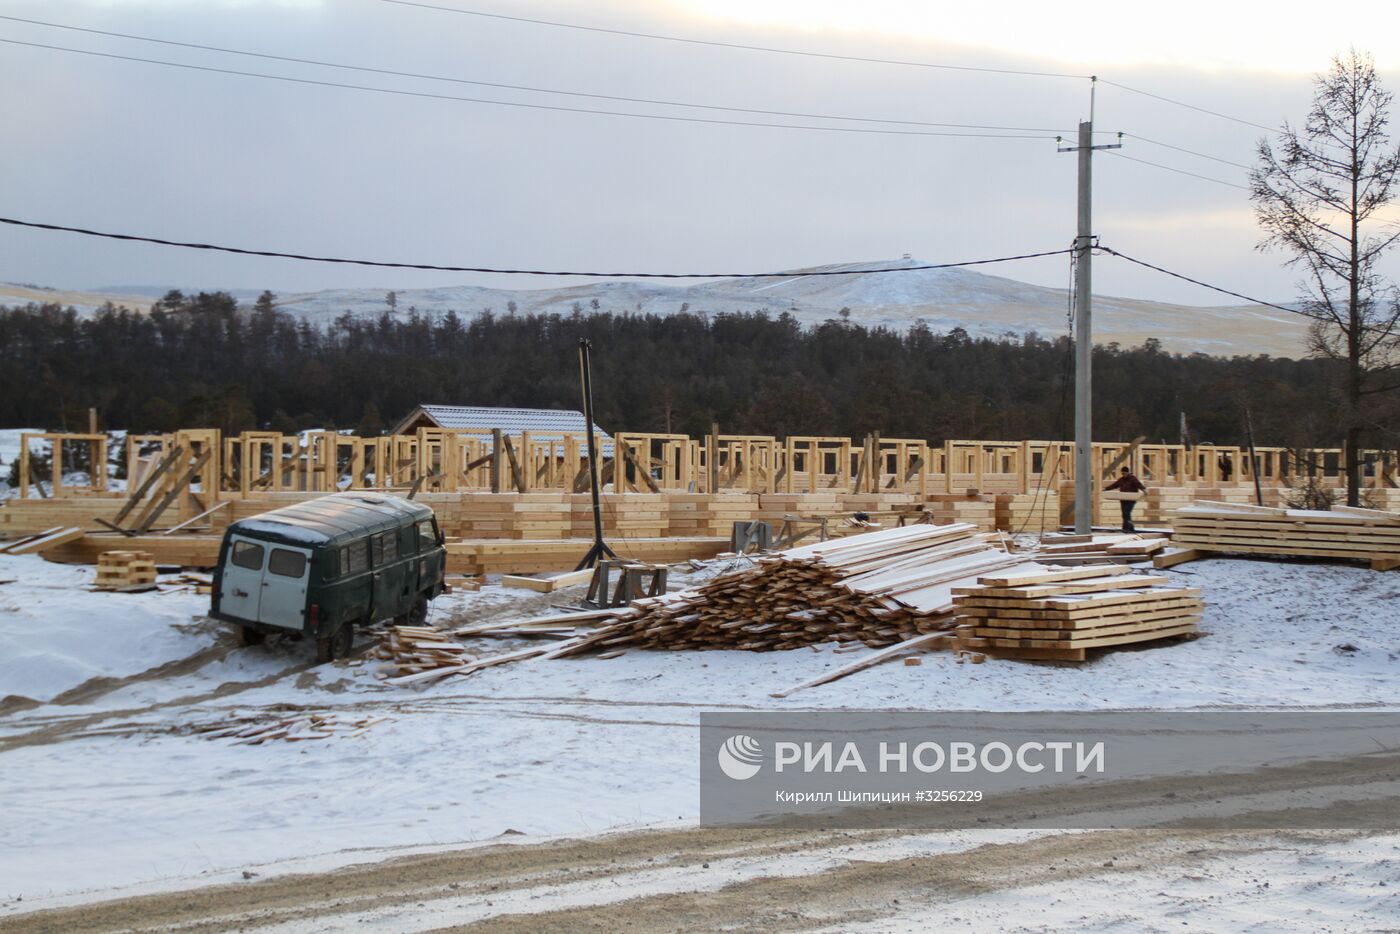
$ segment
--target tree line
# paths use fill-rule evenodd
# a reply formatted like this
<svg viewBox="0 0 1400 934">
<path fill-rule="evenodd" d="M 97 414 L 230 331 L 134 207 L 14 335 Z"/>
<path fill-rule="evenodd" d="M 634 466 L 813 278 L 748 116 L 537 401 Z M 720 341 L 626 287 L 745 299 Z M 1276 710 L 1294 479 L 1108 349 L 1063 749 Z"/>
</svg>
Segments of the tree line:
<svg viewBox="0 0 1400 934">
<path fill-rule="evenodd" d="M 226 293 L 170 294 L 144 312 L 109 306 L 89 316 L 53 305 L 0 307 L 0 425 L 85 431 L 88 407 L 97 407 L 105 426 L 149 433 L 189 427 L 294 431 L 319 426 L 379 434 L 419 403 L 581 409 L 577 341 L 592 340 L 597 420 L 604 429 L 705 434 L 714 422 L 726 433 L 859 437 L 874 430 L 889 438 L 1068 439 L 1073 429 L 1071 350 L 1065 337 L 975 338 L 960 329 L 938 334 L 921 323 L 902 333 L 841 318 L 805 328 L 788 314 L 685 314 L 459 315 L 382 314 L 376 318 L 343 315 L 320 328 L 278 310 L 271 292 L 244 308 Z M 1183 414 L 1192 442 L 1245 443 L 1247 413 L 1259 444 L 1332 447 L 1342 439 L 1330 398 L 1345 369 L 1337 360 L 1171 354 L 1151 339 L 1138 347 L 1095 348 L 1095 435 L 1102 440 L 1180 441 Z M 1377 442 L 1394 448 L 1400 423 L 1391 413 L 1375 434 Z"/>
</svg>

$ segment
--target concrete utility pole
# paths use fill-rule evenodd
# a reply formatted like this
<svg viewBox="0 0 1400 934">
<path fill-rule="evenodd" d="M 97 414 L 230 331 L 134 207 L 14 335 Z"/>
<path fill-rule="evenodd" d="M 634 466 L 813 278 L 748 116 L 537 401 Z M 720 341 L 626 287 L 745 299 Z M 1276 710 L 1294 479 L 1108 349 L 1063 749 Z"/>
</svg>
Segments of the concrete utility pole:
<svg viewBox="0 0 1400 934">
<path fill-rule="evenodd" d="M 1076 273 L 1075 322 L 1075 533 L 1088 534 L 1093 525 L 1094 490 L 1096 482 L 1092 443 L 1092 289 L 1091 263 L 1093 243 L 1092 224 L 1092 154 L 1095 149 L 1121 149 L 1122 143 L 1093 145 L 1093 111 L 1095 78 L 1091 78 L 1090 120 L 1078 123 L 1078 146 L 1058 147 L 1059 152 L 1078 152 L 1078 193 L 1077 234 L 1075 242 Z"/>
</svg>

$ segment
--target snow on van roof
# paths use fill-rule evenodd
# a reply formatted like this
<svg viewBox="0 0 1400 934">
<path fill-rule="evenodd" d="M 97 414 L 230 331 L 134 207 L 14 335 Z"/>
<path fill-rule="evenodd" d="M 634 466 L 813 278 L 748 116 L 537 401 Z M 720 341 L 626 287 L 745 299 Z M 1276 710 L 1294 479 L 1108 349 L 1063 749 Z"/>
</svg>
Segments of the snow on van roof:
<svg viewBox="0 0 1400 934">
<path fill-rule="evenodd" d="M 230 525 L 230 531 L 275 536 L 287 542 L 311 545 L 327 542 L 342 537 L 399 526 L 407 520 L 417 520 L 430 517 L 433 511 L 425 505 L 397 497 L 365 491 L 352 491 L 324 496 L 272 510 Z"/>
</svg>

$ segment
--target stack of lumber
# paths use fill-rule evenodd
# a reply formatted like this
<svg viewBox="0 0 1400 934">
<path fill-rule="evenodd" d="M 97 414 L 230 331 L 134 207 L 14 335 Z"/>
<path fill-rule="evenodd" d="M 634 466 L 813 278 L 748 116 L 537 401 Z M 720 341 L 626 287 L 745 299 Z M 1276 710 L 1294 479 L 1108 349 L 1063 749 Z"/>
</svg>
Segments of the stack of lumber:
<svg viewBox="0 0 1400 934">
<path fill-rule="evenodd" d="M 1366 490 L 1363 495 L 1363 501 L 1369 501 L 1374 508 L 1386 511 L 1400 512 L 1400 489 L 1384 488 Z"/>
<path fill-rule="evenodd" d="M 930 514 L 934 523 L 941 524 L 957 523 L 970 524 L 983 531 L 994 531 L 997 525 L 995 497 L 978 494 L 932 494 L 927 497 L 927 504 L 924 511 Z"/>
<path fill-rule="evenodd" d="M 1377 571 L 1400 567 L 1400 513 L 1336 506 L 1330 511 L 1301 510 L 1206 502 L 1200 502 L 1178 510 L 1174 522 L 1173 543 L 1181 548 L 1201 552 L 1211 552 L 1368 560 Z"/>
<path fill-rule="evenodd" d="M 665 494 L 644 494 L 628 493 L 624 494 L 602 494 L 600 500 L 604 531 L 621 538 L 655 537 L 665 536 L 668 532 L 669 514 Z M 591 537 L 593 533 L 593 518 L 591 494 L 569 494 L 571 503 L 570 532 L 575 537 Z"/>
<path fill-rule="evenodd" d="M 771 522 L 775 528 L 779 527 L 786 516 L 831 516 L 842 512 L 841 493 L 836 490 L 824 490 L 810 493 L 761 493 L 758 497 L 758 509 L 753 518 Z"/>
<path fill-rule="evenodd" d="M 459 667 L 475 658 L 464 645 L 457 641 L 447 632 L 429 627 L 415 626 L 391 626 L 385 631 L 379 644 L 372 653 L 373 657 L 389 662 L 392 672 L 384 673 L 384 677 L 408 675 L 420 672 Z"/>
<path fill-rule="evenodd" d="M 156 579 L 156 568 L 150 553 L 142 551 L 106 551 L 99 555 L 94 589 L 120 591 L 153 587 Z"/>
<path fill-rule="evenodd" d="M 847 513 L 862 512 L 873 514 L 908 510 L 918 503 L 918 498 L 914 493 L 892 492 L 880 493 L 846 493 L 840 496 L 840 511 Z"/>
<path fill-rule="evenodd" d="M 750 521 L 758 508 L 758 497 L 752 494 L 723 492 L 714 494 L 665 493 L 668 512 L 667 530 L 670 535 L 693 536 L 726 536 L 731 535 L 734 521 Z"/>
<path fill-rule="evenodd" d="M 1083 661 L 1087 649 L 1131 644 L 1196 633 L 1204 606 L 1200 589 L 1169 587 L 1169 577 L 1126 574 L 1115 565 L 1092 565 L 1081 568 L 981 576 L 976 585 L 956 588 L 954 598 L 961 624 L 957 634 L 957 648 L 1008 658 Z"/>
<path fill-rule="evenodd" d="M 97 528 L 96 518 L 113 520 L 127 499 L 123 494 L 96 494 L 89 496 L 75 496 L 66 491 L 61 498 L 8 499 L 0 510 L 0 534 L 11 536 L 32 534 L 56 527 L 80 527 L 90 529 Z"/>
<path fill-rule="evenodd" d="M 352 737 L 360 735 L 371 726 L 389 719 L 383 716 L 375 717 L 343 718 L 334 712 L 279 712 L 275 710 L 256 714 L 242 714 L 236 711 L 223 718 L 182 728 L 181 732 L 199 735 L 206 739 L 230 739 L 233 745 L 259 745 L 272 740 L 292 742 L 327 739 L 337 735 Z"/>
<path fill-rule="evenodd" d="M 477 538 L 528 539 L 543 539 L 565 537 L 569 534 L 572 507 L 567 493 L 462 493 L 458 494 L 428 494 L 421 497 L 434 511 L 441 529 L 448 535 Z"/>
<path fill-rule="evenodd" d="M 1191 504 L 1195 498 L 1195 492 L 1189 487 L 1176 487 L 1150 486 L 1143 500 L 1139 505 L 1135 513 L 1135 522 L 1140 519 L 1143 523 L 1164 526 L 1169 526 L 1176 510 Z M 1103 515 L 1111 517 L 1114 507 L 1110 507 Z"/>
<path fill-rule="evenodd" d="M 996 494 L 995 499 L 995 514 L 996 528 L 1005 532 L 1037 534 L 1058 529 L 1060 522 L 1060 505 L 1058 493 L 1052 488 L 1047 487 L 1038 493 L 1016 494 Z"/>
<path fill-rule="evenodd" d="M 55 527 L 34 533 L 22 535 L 17 539 L 0 544 L 0 554 L 18 555 L 44 552 L 62 545 L 82 538 L 85 532 L 79 527 Z"/>
<path fill-rule="evenodd" d="M 573 646 L 574 642 L 567 642 L 555 650 L 546 645 L 478 659 L 465 645 L 453 638 L 458 634 L 421 627 L 401 627 L 392 627 L 373 656 L 388 661 L 392 670 L 378 672 L 378 676 L 385 679 L 385 684 L 396 685 L 437 681 L 452 676 L 466 676 L 486 668 L 543 655 L 554 656 L 557 651 Z M 499 634 L 488 630 L 478 632 L 465 631 L 471 635 Z M 539 630 L 532 634 L 553 635 Z M 515 628 L 510 635 L 523 634 Z"/>
<path fill-rule="evenodd" d="M 1046 563 L 1068 566 L 1077 566 L 1099 564 L 1129 564 L 1149 561 L 1166 547 L 1168 541 L 1163 535 L 1148 533 L 1094 533 L 1090 534 L 1046 533 L 1033 551 L 1033 557 Z"/>
<path fill-rule="evenodd" d="M 771 651 L 834 641 L 889 646 L 919 635 L 950 629 L 955 623 L 952 588 L 998 569 L 1039 567 L 1007 552 L 998 535 L 980 533 L 973 525 L 961 524 L 945 526 L 920 525 L 875 532 L 799 547 L 760 558 L 754 567 L 714 578 L 692 590 L 634 601 L 617 619 L 559 652 L 560 656 L 630 646 L 667 649 L 735 649 Z"/>
</svg>

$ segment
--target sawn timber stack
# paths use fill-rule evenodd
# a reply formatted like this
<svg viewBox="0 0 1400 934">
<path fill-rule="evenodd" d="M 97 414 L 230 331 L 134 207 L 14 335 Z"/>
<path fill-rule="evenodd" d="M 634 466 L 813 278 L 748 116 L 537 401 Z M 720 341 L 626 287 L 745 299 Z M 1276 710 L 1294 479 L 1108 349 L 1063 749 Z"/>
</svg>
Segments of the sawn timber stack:
<svg viewBox="0 0 1400 934">
<path fill-rule="evenodd" d="M 630 646 L 670 649 L 711 649 L 780 650 L 832 641 L 861 642 L 874 647 L 889 646 L 920 634 L 950 629 L 954 626 L 953 588 L 994 571 L 1040 567 L 1008 553 L 999 535 L 981 533 L 970 523 L 941 526 L 917 525 L 797 547 L 759 559 L 755 567 L 718 577 L 692 590 L 635 601 L 614 620 L 558 656 Z"/>
<path fill-rule="evenodd" d="M 1337 506 L 1330 511 L 1301 510 L 1218 503 L 1199 503 L 1177 510 L 1174 521 L 1173 544 L 1181 548 L 1209 552 L 1368 560 L 1377 571 L 1400 567 L 1400 513 Z"/>
<path fill-rule="evenodd" d="M 1117 565 L 1100 565 L 1077 568 L 984 576 L 973 586 L 954 589 L 959 625 L 957 647 L 1007 658 L 1084 661 L 1087 649 L 1143 642 L 1195 633 L 1204 609 L 1201 589 L 1170 587 L 1168 577 L 1126 573 Z"/>
</svg>

